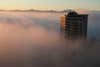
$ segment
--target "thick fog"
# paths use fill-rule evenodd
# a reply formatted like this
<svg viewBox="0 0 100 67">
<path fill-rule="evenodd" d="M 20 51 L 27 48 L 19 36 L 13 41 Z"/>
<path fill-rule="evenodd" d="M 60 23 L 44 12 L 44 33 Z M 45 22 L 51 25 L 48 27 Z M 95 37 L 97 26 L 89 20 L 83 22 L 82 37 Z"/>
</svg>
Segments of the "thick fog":
<svg viewBox="0 0 100 67">
<path fill-rule="evenodd" d="M 100 50 L 99 33 L 100 33 L 99 29 L 100 22 L 99 24 L 100 18 L 100 14 L 89 14 L 88 29 L 88 37 L 86 40 L 82 39 L 73 40 L 69 40 L 65 38 L 64 38 L 60 31 L 60 16 L 64 14 L 62 13 L 48 13 L 30 12 L 0 12 L 0 67 L 97 67 L 97 65 L 100 66 L 100 56 L 99 52 Z"/>
</svg>

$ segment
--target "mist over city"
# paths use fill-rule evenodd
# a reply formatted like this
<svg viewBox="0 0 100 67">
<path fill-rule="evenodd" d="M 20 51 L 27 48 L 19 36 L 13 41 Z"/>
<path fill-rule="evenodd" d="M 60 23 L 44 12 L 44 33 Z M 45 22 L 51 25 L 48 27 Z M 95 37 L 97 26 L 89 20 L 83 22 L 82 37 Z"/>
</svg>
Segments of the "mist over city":
<svg viewBox="0 0 100 67">
<path fill-rule="evenodd" d="M 8 67 L 6 66 L 14 67 L 18 66 L 16 67 L 52 67 L 67 67 L 65 66 L 72 67 L 79 67 L 90 66 L 88 67 L 99 65 L 100 58 L 99 57 L 99 51 L 100 45 L 99 47 L 100 41 L 99 43 L 100 38 L 99 33 L 100 33 L 99 28 L 99 14 L 92 13 L 89 14 L 88 29 L 88 33 L 87 40 L 82 39 L 70 40 L 66 38 L 64 38 L 60 31 L 60 16 L 64 14 L 65 13 L 46 13 L 26 12 L 16 12 L 18 13 L 12 12 L 0 12 L 0 51 L 0 66 L 3 66 Z"/>
<path fill-rule="evenodd" d="M 89 0 L 53 0 L 43 0 L 45 1 L 37 0 L 0 0 L 0 67 L 100 67 L 100 19 L 100 1 L 98 0 L 91 1 Z"/>
</svg>

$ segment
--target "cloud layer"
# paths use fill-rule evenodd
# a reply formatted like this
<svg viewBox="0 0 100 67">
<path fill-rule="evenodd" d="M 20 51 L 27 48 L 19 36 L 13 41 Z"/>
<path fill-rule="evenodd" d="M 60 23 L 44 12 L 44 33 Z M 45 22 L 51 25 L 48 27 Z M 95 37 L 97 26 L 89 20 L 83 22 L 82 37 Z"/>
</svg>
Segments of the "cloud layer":
<svg viewBox="0 0 100 67">
<path fill-rule="evenodd" d="M 0 66 L 5 67 L 43 67 L 67 67 L 65 66 L 72 67 L 82 67 L 86 66 L 90 67 L 94 65 L 94 67 L 95 67 L 95 65 L 99 64 L 100 59 L 99 50 L 100 46 L 98 45 L 100 44 L 99 41 L 91 40 L 92 41 L 84 40 L 69 40 L 62 37 L 64 36 L 60 34 L 60 32 L 59 19 L 62 14 L 55 13 L 34 13 L 28 12 L 30 13 L 24 12 L 0 12 Z M 91 21 L 90 26 L 92 26 L 93 21 L 97 18 L 92 17 L 92 14 L 90 18 L 89 16 L 89 19 L 93 18 L 94 19 L 92 22 L 90 19 L 89 22 Z M 94 26 L 93 28 L 95 28 Z"/>
</svg>

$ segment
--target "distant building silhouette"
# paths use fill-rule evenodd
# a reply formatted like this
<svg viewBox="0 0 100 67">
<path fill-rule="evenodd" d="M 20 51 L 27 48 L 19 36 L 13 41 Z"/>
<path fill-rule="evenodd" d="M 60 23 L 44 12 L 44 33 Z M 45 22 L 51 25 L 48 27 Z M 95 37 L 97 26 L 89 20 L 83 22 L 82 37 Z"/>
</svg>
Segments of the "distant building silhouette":
<svg viewBox="0 0 100 67">
<path fill-rule="evenodd" d="M 65 36 L 70 37 L 76 37 L 74 38 L 79 37 L 87 37 L 87 27 L 88 15 L 86 14 L 79 14 L 74 11 L 73 11 L 69 12 L 69 13 L 64 15 L 64 16 L 61 17 L 61 31 L 64 32 Z"/>
</svg>

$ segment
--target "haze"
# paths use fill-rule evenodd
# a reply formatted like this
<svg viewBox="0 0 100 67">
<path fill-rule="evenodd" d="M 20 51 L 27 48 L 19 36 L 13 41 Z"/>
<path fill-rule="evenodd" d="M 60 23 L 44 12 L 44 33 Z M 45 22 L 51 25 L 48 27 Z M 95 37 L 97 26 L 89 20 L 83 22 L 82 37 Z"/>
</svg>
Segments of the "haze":
<svg viewBox="0 0 100 67">
<path fill-rule="evenodd" d="M 50 9 L 59 10 L 63 10 L 68 8 L 71 9 L 80 9 L 95 10 L 100 10 L 99 6 L 100 8 L 100 3 L 99 5 L 100 1 L 100 0 L 42 0 L 44 1 L 40 0 L 0 0 L 0 9 L 6 9 L 10 10 L 15 9 L 32 9 L 47 10 L 52 10 Z"/>
<path fill-rule="evenodd" d="M 86 40 L 69 40 L 63 37 L 63 35 L 61 35 L 60 28 L 60 16 L 64 14 L 60 13 L 48 13 L 30 12 L 0 12 L 0 66 L 3 67 L 60 67 L 67 67 L 65 66 L 72 67 L 81 67 L 85 65 L 89 67 L 93 66 L 95 67 L 95 65 L 99 64 L 100 58 L 100 53 L 99 55 L 100 48 L 99 44 L 100 44 L 99 40 L 100 38 L 100 30 L 99 32 L 100 26 L 99 28 L 100 23 L 99 22 L 100 18 L 100 14 L 91 14 L 91 12 L 89 16 L 88 33 L 88 39 Z"/>
</svg>

